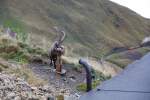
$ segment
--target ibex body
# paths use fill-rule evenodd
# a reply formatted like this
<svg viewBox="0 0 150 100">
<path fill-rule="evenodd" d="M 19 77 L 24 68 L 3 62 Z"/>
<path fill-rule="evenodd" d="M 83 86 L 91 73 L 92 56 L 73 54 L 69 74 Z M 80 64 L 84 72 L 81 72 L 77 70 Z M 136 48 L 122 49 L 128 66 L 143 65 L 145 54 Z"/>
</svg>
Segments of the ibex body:
<svg viewBox="0 0 150 100">
<path fill-rule="evenodd" d="M 65 50 L 64 45 L 63 47 L 62 43 L 66 35 L 64 31 L 60 31 L 61 35 L 58 40 L 53 43 L 49 51 L 49 55 L 51 63 L 51 65 L 54 65 L 55 70 L 56 68 L 56 63 L 57 59 L 61 59 L 61 56 L 64 54 Z"/>
</svg>

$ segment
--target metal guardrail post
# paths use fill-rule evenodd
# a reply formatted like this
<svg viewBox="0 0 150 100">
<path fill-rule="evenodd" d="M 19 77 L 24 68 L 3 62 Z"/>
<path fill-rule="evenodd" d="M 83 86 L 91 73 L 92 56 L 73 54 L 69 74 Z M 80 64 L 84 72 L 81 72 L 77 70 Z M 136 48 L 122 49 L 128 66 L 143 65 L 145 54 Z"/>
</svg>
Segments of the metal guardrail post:
<svg viewBox="0 0 150 100">
<path fill-rule="evenodd" d="M 91 89 L 92 91 L 92 78 L 91 71 L 91 67 L 85 60 L 81 59 L 79 60 L 79 64 L 81 64 L 84 68 L 86 72 L 86 81 L 87 87 L 87 91 L 88 93 Z"/>
</svg>

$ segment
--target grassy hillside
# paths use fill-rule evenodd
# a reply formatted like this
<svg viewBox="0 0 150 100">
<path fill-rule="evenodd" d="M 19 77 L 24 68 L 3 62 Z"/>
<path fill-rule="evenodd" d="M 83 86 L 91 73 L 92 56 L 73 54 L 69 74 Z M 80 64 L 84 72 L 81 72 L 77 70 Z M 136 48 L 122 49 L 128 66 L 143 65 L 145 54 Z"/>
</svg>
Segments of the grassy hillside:
<svg viewBox="0 0 150 100">
<path fill-rule="evenodd" d="M 126 66 L 134 61 L 138 60 L 143 56 L 149 52 L 150 52 L 150 47 L 149 46 L 147 47 L 142 47 L 137 49 L 131 50 L 127 50 L 123 52 L 115 53 L 111 54 L 111 55 L 106 57 L 106 60 L 122 68 L 125 68 Z"/>
<path fill-rule="evenodd" d="M 59 27 L 66 31 L 67 37 L 64 44 L 66 45 L 67 51 L 67 55 L 72 56 L 94 56 L 98 57 L 109 50 L 114 47 L 123 46 L 133 46 L 139 44 L 144 37 L 150 35 L 150 21 L 141 17 L 141 16 L 132 11 L 127 8 L 121 6 L 107 0 L 12 0 L 0 0 L 0 24 L 4 25 L 4 27 L 10 27 L 11 29 L 20 33 L 28 34 L 29 38 L 28 42 L 41 47 L 47 49 L 55 39 L 56 33 L 51 29 L 55 26 Z"/>
</svg>

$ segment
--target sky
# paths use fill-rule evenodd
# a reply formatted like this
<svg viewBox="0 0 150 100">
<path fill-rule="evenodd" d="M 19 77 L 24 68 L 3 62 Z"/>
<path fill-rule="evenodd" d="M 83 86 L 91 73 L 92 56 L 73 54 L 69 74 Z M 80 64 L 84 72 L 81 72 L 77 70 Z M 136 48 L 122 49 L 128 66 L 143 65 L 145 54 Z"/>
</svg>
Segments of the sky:
<svg viewBox="0 0 150 100">
<path fill-rule="evenodd" d="M 150 0 L 110 0 L 112 1 L 120 4 L 121 5 L 125 6 L 131 9 L 144 17 L 149 18 L 150 18 Z"/>
</svg>

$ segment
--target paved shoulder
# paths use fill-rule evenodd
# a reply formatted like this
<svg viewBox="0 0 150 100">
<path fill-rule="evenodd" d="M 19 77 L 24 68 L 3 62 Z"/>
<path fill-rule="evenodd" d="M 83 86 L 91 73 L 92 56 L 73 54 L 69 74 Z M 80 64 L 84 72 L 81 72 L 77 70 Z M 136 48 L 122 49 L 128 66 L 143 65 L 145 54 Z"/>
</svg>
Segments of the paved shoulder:
<svg viewBox="0 0 150 100">
<path fill-rule="evenodd" d="M 80 100 L 115 100 L 150 100 L 150 74 L 149 76 L 150 70 L 150 53 L 147 54 L 147 55 L 142 58 L 142 59 L 131 64 L 122 72 L 117 76 L 113 78 L 110 80 L 104 82 L 104 83 L 97 87 L 97 89 L 90 92 L 81 97 Z"/>
</svg>

